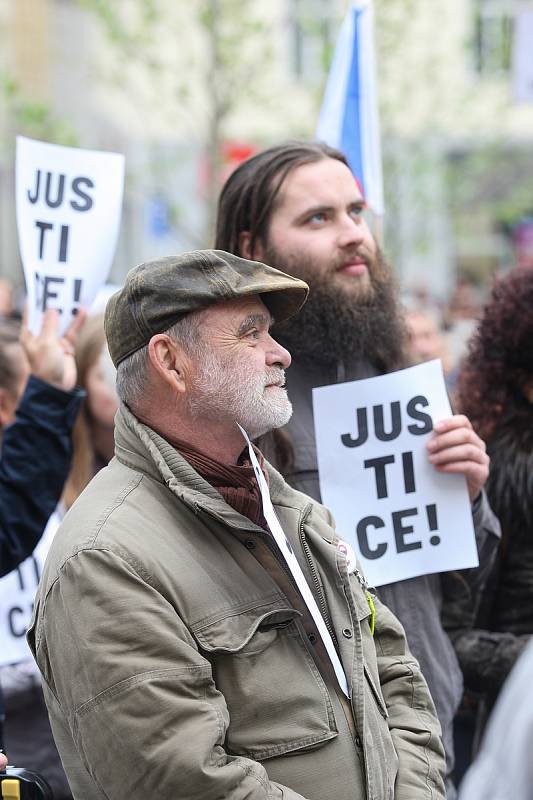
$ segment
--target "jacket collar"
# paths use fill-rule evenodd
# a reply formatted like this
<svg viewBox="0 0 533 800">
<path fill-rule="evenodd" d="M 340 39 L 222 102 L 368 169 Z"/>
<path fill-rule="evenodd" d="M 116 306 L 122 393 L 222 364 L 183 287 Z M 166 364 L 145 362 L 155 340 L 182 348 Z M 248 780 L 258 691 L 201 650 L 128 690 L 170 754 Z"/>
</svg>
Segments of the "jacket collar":
<svg viewBox="0 0 533 800">
<path fill-rule="evenodd" d="M 169 443 L 152 429 L 138 420 L 125 404 L 121 403 L 115 419 L 115 454 L 118 461 L 131 468 L 165 484 L 173 494 L 195 511 L 201 509 L 225 523 L 240 529 L 262 529 L 228 505 L 217 490 L 196 472 L 186 459 Z M 264 465 L 268 474 L 271 499 L 274 504 L 287 505 L 287 491 L 292 492 L 280 474 L 265 460 Z"/>
</svg>

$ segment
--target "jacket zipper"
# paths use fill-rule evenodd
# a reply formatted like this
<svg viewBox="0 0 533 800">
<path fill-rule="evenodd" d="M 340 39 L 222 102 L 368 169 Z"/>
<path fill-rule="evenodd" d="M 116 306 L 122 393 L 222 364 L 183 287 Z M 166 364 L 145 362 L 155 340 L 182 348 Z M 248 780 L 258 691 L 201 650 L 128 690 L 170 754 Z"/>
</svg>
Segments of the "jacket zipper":
<svg viewBox="0 0 533 800">
<path fill-rule="evenodd" d="M 318 598 L 320 610 L 327 629 L 335 645 L 338 645 L 337 639 L 333 627 L 319 577 L 314 565 L 309 547 L 305 537 L 303 518 L 299 525 L 299 535 L 303 551 L 305 555 L 312 578 L 315 589 L 315 593 Z"/>
<path fill-rule="evenodd" d="M 305 537 L 303 522 L 307 515 L 309 508 L 302 514 L 302 518 L 299 524 L 299 536 L 312 578 L 315 589 L 315 593 L 318 598 L 319 604 L 319 609 L 323 618 L 327 629 L 335 645 L 338 646 L 338 642 L 333 627 L 320 581 L 313 562 L 310 550 Z M 254 535 L 261 535 L 267 546 L 275 556 L 279 564 L 290 580 L 294 588 L 299 592 L 296 582 L 292 574 L 271 534 L 262 530 L 260 531 L 254 531 Z M 199 504 L 196 505 L 197 510 L 200 510 Z"/>
</svg>

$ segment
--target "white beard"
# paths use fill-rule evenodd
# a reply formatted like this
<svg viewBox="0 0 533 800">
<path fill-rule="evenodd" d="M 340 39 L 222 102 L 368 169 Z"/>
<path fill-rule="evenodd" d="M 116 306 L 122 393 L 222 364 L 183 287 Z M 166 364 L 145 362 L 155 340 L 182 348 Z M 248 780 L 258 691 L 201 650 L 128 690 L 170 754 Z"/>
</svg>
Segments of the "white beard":
<svg viewBox="0 0 533 800">
<path fill-rule="evenodd" d="M 284 426 L 289 420 L 292 414 L 292 407 L 284 387 L 284 370 L 279 367 L 265 367 L 264 372 L 259 374 L 245 369 L 238 361 L 220 359 L 211 351 L 205 351 L 198 360 L 198 371 L 193 381 L 188 401 L 190 412 L 200 419 L 217 420 L 230 419 L 244 428 L 252 440 L 276 428 Z M 266 387 L 274 382 L 278 385 Z"/>
</svg>

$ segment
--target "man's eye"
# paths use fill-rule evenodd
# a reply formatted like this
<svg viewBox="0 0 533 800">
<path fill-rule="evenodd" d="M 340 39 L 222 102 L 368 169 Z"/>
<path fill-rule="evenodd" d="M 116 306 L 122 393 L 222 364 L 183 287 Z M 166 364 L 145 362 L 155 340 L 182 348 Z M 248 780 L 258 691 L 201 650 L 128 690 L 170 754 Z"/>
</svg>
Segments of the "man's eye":
<svg viewBox="0 0 533 800">
<path fill-rule="evenodd" d="M 254 329 L 249 330 L 247 334 L 246 335 L 250 338 L 258 339 L 260 334 L 259 335 L 259 330 L 256 328 L 252 328 Z"/>
<path fill-rule="evenodd" d="M 310 223 L 322 223 L 326 221 L 327 220 L 327 216 L 326 212 L 317 212 L 315 213 L 309 217 L 307 221 Z"/>
<path fill-rule="evenodd" d="M 358 217 L 362 216 L 365 210 L 366 206 L 365 204 L 358 204 L 351 207 L 351 214 Z"/>
</svg>

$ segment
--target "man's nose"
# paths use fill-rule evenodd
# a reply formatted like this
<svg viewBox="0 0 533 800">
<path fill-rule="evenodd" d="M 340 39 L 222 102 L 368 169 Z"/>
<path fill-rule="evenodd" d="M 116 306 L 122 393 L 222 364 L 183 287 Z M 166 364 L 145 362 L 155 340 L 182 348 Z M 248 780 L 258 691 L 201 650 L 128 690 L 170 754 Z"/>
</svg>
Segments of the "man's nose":
<svg viewBox="0 0 533 800">
<path fill-rule="evenodd" d="M 365 226 L 366 224 L 364 220 L 355 218 L 349 214 L 344 214 L 339 221 L 338 238 L 338 243 L 340 247 L 358 246 L 363 242 L 365 234 Z"/>
<path fill-rule="evenodd" d="M 271 345 L 267 351 L 266 356 L 266 362 L 268 366 L 280 365 L 284 370 L 289 367 L 291 363 L 291 356 L 288 350 L 283 347 L 274 339 L 270 336 L 270 343 Z"/>
</svg>

